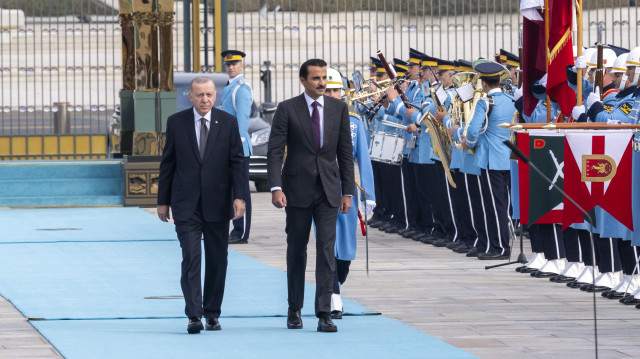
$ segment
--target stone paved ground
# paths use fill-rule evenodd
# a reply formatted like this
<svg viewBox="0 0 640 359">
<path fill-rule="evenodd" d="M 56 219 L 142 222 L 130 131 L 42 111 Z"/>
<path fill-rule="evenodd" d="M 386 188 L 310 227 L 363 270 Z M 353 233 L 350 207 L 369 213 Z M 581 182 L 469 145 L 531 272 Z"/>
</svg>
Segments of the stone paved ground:
<svg viewBox="0 0 640 359">
<path fill-rule="evenodd" d="M 364 239 L 360 237 L 358 259 L 353 262 L 347 283 L 343 287 L 344 296 L 386 316 L 398 320 L 465 350 L 481 358 L 594 358 L 593 309 L 592 295 L 541 279 L 534 278 L 514 272 L 515 265 L 485 271 L 484 267 L 487 263 L 465 257 L 445 249 L 419 243 L 372 229 L 369 238 L 370 273 L 368 278 L 365 271 Z M 599 358 L 640 358 L 640 311 L 597 296 L 596 300 L 598 315 Z M 249 244 L 231 246 L 236 250 L 280 269 L 285 270 L 284 210 L 272 208 L 269 194 L 253 193 L 254 208 L 252 234 Z M 55 358 L 60 356 L 7 301 L 0 299 L 0 357 Z M 314 246 L 310 244 L 307 280 L 313 284 Z M 530 257 L 528 245 L 524 252 Z"/>
</svg>

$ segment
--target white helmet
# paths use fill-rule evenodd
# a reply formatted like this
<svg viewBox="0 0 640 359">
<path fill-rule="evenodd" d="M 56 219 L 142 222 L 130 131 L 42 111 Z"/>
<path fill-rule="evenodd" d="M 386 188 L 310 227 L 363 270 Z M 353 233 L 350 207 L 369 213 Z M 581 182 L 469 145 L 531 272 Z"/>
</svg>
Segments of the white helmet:
<svg viewBox="0 0 640 359">
<path fill-rule="evenodd" d="M 583 51 L 581 56 L 583 56 L 587 61 L 588 68 L 592 68 L 592 67 L 589 63 L 593 54 L 598 52 L 596 48 L 588 48 Z"/>
<path fill-rule="evenodd" d="M 613 62 L 613 66 L 611 72 L 612 73 L 625 73 L 627 65 L 626 64 L 628 53 L 624 53 L 616 58 L 617 59 Z"/>
<path fill-rule="evenodd" d="M 335 68 L 328 67 L 327 70 L 327 83 L 326 88 L 329 89 L 334 88 L 338 88 L 343 89 L 344 87 L 343 83 L 342 78 L 338 70 L 334 69 Z"/>
<path fill-rule="evenodd" d="M 637 47 L 632 49 L 629 53 L 627 57 L 626 63 L 627 67 L 635 66 L 636 67 L 640 67 L 640 47 Z M 637 86 L 638 84 L 638 80 L 640 76 L 640 69 L 636 68 L 635 75 L 634 73 L 634 78 L 630 81 L 631 86 Z"/>
<path fill-rule="evenodd" d="M 604 68 L 609 68 L 613 67 L 613 65 L 616 59 L 616 55 L 614 51 L 613 50 L 609 48 L 605 48 L 604 50 L 603 48 L 603 64 Z M 586 64 L 591 68 L 596 68 L 597 66 L 598 54 L 596 50 Z"/>
</svg>

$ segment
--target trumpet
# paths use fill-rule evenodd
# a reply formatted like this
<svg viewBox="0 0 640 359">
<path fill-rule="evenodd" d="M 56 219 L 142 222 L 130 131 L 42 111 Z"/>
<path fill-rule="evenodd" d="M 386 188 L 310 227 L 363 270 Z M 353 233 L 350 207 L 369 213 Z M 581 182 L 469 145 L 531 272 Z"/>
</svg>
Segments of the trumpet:
<svg viewBox="0 0 640 359">
<path fill-rule="evenodd" d="M 365 105 L 372 103 L 374 101 L 368 100 L 363 101 L 363 99 L 367 99 L 370 97 L 378 95 L 383 93 L 387 91 L 394 83 L 390 80 L 387 79 L 376 83 L 376 84 L 381 89 L 371 92 L 364 90 L 357 92 L 353 89 L 349 89 L 345 94 L 347 103 L 350 105 L 355 101 L 359 102 Z M 369 87 L 367 84 L 364 88 Z"/>
</svg>

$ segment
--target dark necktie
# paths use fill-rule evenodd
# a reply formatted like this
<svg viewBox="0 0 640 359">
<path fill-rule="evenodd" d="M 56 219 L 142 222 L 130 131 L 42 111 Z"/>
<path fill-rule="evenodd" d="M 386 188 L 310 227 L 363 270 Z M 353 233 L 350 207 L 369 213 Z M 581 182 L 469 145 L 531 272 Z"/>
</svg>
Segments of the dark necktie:
<svg viewBox="0 0 640 359">
<path fill-rule="evenodd" d="M 321 148 L 321 144 L 320 121 L 320 117 L 318 108 L 319 104 L 316 100 L 312 103 L 313 109 L 311 117 L 312 123 L 312 124 L 316 146 L 316 150 L 319 150 Z"/>
<path fill-rule="evenodd" d="M 201 121 L 200 134 L 200 153 L 201 159 L 203 159 L 205 151 L 208 135 L 208 129 L 206 125 L 207 120 L 205 118 L 201 118 L 200 121 Z"/>
</svg>

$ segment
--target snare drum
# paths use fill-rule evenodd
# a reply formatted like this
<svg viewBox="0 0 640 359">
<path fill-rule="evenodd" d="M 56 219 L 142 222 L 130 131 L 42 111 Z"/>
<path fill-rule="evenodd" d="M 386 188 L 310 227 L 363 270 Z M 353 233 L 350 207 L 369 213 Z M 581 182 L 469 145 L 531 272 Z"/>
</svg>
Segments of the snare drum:
<svg viewBox="0 0 640 359">
<path fill-rule="evenodd" d="M 374 161 L 397 165 L 401 165 L 403 157 L 403 152 L 405 145 L 405 137 L 397 134 L 394 134 L 382 132 L 375 132 L 372 136 L 369 151 L 371 160 Z"/>
</svg>

